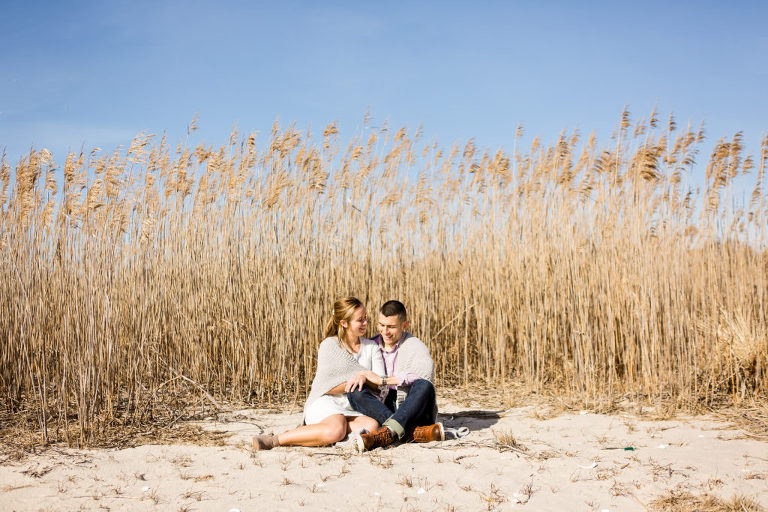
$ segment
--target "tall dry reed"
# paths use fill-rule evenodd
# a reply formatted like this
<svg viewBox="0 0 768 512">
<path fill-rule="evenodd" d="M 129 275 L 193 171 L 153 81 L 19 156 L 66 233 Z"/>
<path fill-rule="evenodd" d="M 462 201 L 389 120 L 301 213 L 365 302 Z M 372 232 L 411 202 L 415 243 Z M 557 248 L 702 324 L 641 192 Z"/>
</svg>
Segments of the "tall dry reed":
<svg viewBox="0 0 768 512">
<path fill-rule="evenodd" d="M 704 134 L 652 116 L 633 124 L 625 111 L 609 147 L 599 147 L 593 135 L 582 143 L 579 133 L 564 133 L 548 148 L 535 139 L 527 151 L 520 150 L 520 129 L 508 152 L 479 150 L 474 141 L 447 150 L 403 129 L 371 128 L 345 144 L 332 124 L 317 139 L 294 128 L 275 127 L 265 143 L 233 133 L 225 146 L 170 146 L 167 139 L 141 134 L 125 150 L 68 155 L 61 170 L 46 150 L 30 152 L 12 171 L 3 158 L 0 203 L 0 387 L 4 422 L 25 416 L 36 418 L 44 442 L 92 443 L 117 425 L 142 425 L 173 410 L 181 396 L 198 396 L 205 402 L 242 401 L 264 403 L 277 398 L 302 398 L 310 385 L 322 329 L 335 297 L 355 293 L 374 311 L 383 301 L 397 297 L 409 306 L 412 328 L 432 348 L 441 385 L 484 381 L 495 387 L 518 381 L 533 390 L 548 389 L 585 402 L 629 395 L 646 399 L 669 398 L 694 407 L 767 397 L 768 254 L 766 250 L 768 199 L 764 184 L 768 137 L 758 158 L 745 157 L 741 134 L 715 143 L 703 179 L 692 174 Z M 739 204 L 747 172 L 751 196 Z"/>
</svg>

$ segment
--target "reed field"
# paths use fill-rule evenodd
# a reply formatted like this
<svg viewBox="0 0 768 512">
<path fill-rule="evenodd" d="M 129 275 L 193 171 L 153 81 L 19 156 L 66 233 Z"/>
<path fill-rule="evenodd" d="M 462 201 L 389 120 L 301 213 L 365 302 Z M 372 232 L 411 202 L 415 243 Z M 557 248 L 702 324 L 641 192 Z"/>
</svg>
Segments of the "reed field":
<svg viewBox="0 0 768 512">
<path fill-rule="evenodd" d="M 270 135 L 232 134 L 220 148 L 141 134 L 123 149 L 68 154 L 61 169 L 47 150 L 34 150 L 13 166 L 3 158 L 0 208 L 0 415 L 4 427 L 26 425 L 36 429 L 40 443 L 94 444 L 114 429 L 140 428 L 157 420 L 175 422 L 185 407 L 230 403 L 263 405 L 286 399 L 302 401 L 314 376 L 316 351 L 335 298 L 351 294 L 366 302 L 374 335 L 378 305 L 391 298 L 402 300 L 409 309 L 411 328 L 433 351 L 438 386 L 484 383 L 492 392 L 512 385 L 588 404 L 623 399 L 669 402 L 689 411 L 767 401 L 768 389 L 768 194 L 764 184 L 768 136 L 750 157 L 739 134 L 720 139 L 703 155 L 704 133 L 655 114 L 633 122 L 625 110 L 611 139 L 599 144 L 595 137 L 563 132 L 549 148 L 535 139 L 524 147 L 522 129 L 504 150 L 483 151 L 473 142 L 445 148 L 414 131 L 364 124 L 360 134 L 340 134 L 333 124 L 318 133 L 275 125 Z"/>
</svg>

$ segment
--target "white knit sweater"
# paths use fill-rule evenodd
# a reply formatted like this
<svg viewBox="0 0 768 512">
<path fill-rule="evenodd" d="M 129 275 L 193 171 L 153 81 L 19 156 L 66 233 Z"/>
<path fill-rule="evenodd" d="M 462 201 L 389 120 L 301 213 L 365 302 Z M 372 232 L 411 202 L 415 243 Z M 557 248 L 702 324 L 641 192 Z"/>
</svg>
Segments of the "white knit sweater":
<svg viewBox="0 0 768 512">
<path fill-rule="evenodd" d="M 366 370 L 352 355 L 339 344 L 337 337 L 330 337 L 323 340 L 318 349 L 317 371 L 313 380 L 309 395 L 305 403 L 305 409 L 318 398 L 340 384 L 345 382 L 361 371 Z"/>
</svg>

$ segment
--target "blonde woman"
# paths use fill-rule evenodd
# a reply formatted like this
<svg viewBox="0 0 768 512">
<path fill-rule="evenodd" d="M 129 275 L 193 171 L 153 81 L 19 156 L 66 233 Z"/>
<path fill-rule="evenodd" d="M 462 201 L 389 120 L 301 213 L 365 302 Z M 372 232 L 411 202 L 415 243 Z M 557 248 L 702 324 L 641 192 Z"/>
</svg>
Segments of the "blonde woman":
<svg viewBox="0 0 768 512">
<path fill-rule="evenodd" d="M 325 338 L 319 346 L 317 371 L 304 408 L 305 425 L 279 434 L 266 434 L 253 437 L 253 448 L 257 450 L 270 449 L 280 445 L 321 446 L 329 445 L 344 439 L 349 432 L 364 429 L 371 431 L 379 426 L 378 422 L 353 409 L 350 405 L 346 393 L 366 386 L 378 390 L 383 381 L 381 376 L 385 374 L 383 360 L 378 344 L 364 338 L 368 323 L 367 312 L 361 301 L 353 297 L 346 297 L 335 301 L 332 316 L 326 325 Z"/>
</svg>

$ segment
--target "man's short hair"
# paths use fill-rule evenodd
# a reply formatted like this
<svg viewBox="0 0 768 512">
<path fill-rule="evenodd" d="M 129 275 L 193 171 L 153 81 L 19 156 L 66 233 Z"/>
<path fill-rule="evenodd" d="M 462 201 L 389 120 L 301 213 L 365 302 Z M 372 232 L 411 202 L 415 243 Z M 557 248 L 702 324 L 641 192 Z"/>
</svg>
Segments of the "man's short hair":
<svg viewBox="0 0 768 512">
<path fill-rule="evenodd" d="M 394 316 L 398 316 L 401 322 L 407 320 L 407 314 L 405 306 L 401 302 L 394 300 L 390 300 L 382 305 L 380 311 L 383 316 L 387 317 Z"/>
</svg>

